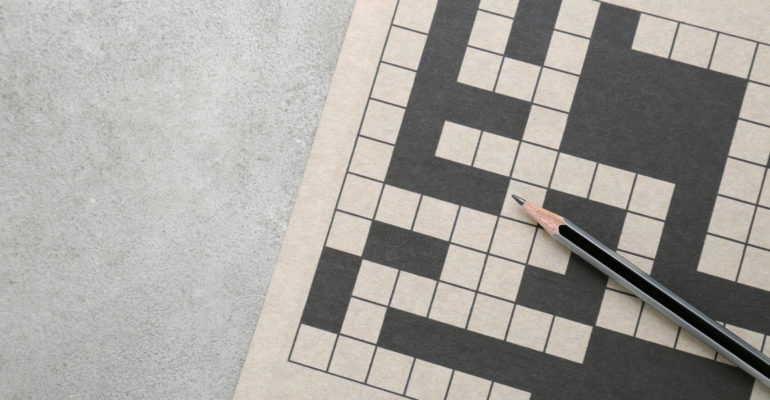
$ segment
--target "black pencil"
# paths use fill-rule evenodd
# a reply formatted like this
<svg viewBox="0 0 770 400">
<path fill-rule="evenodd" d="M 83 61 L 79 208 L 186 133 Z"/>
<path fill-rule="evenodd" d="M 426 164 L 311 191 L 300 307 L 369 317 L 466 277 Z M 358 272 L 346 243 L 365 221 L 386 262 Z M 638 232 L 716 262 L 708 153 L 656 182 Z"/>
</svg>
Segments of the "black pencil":
<svg viewBox="0 0 770 400">
<path fill-rule="evenodd" d="M 632 293 L 671 319 L 684 329 L 708 345 L 737 366 L 741 368 L 763 384 L 770 387 L 770 360 L 766 356 L 661 284 L 627 260 L 603 244 L 570 221 L 514 195 L 514 199 L 557 241 L 582 258 Z"/>
</svg>

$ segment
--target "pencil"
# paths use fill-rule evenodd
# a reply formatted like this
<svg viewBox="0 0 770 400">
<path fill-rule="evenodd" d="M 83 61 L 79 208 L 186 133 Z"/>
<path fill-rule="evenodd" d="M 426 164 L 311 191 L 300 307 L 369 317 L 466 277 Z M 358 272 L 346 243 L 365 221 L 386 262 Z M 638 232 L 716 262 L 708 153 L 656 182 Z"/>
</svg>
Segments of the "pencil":
<svg viewBox="0 0 770 400">
<path fill-rule="evenodd" d="M 766 386 L 770 387 L 770 360 L 766 356 L 667 288 L 627 260 L 603 244 L 569 220 L 529 202 L 518 196 L 512 196 L 534 220 L 557 241 L 651 306 L 673 321 Z"/>
</svg>

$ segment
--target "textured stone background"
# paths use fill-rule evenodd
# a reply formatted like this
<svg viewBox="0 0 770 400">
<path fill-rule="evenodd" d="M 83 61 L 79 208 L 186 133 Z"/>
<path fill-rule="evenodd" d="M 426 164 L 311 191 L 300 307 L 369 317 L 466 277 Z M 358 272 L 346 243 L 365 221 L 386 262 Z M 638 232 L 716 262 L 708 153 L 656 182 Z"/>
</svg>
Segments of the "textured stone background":
<svg viewBox="0 0 770 400">
<path fill-rule="evenodd" d="M 233 2 L 171 0 L 158 2 L 96 1 L 47 2 L 11 0 L 0 3 L 0 398 L 152 398 L 175 399 L 231 397 L 258 316 L 354 1 L 296 0 Z"/>
</svg>

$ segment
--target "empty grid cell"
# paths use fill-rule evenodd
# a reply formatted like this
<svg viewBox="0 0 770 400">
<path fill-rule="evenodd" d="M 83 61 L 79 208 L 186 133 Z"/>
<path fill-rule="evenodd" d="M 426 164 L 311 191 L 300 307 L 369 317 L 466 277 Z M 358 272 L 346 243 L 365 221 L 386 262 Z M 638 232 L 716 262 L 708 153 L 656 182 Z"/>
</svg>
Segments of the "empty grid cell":
<svg viewBox="0 0 770 400">
<path fill-rule="evenodd" d="M 633 184 L 635 175 L 634 173 L 602 164 L 598 164 L 595 177 L 590 191 L 589 198 L 595 201 L 612 206 L 624 209 L 628 203 L 629 198 Z"/>
<path fill-rule="evenodd" d="M 301 324 L 298 331 L 290 358 L 293 361 L 308 366 L 325 370 L 328 364 L 334 345 L 337 335 L 326 331 L 303 324 Z"/>
<path fill-rule="evenodd" d="M 596 326 L 631 336 L 633 336 L 642 306 L 641 300 L 632 295 L 620 293 L 610 290 L 605 290 L 599 313 L 597 319 Z"/>
<path fill-rule="evenodd" d="M 757 43 L 721 33 L 718 35 L 710 67 L 712 70 L 743 78 L 747 78 L 751 65 Z"/>
<path fill-rule="evenodd" d="M 473 48 L 467 47 L 458 76 L 458 82 L 467 85 L 491 91 L 494 89 L 495 84 L 503 57 L 495 54 Z"/>
<path fill-rule="evenodd" d="M 393 150 L 393 146 L 383 143 L 361 137 L 359 137 L 356 146 L 349 168 L 350 171 L 380 181 L 384 181 L 390 162 Z"/>
<path fill-rule="evenodd" d="M 541 67 L 536 65 L 505 57 L 501 68 L 497 84 L 495 88 L 495 92 L 522 100 L 527 101 L 531 101 L 534 93 Z"/>
<path fill-rule="evenodd" d="M 669 56 L 677 29 L 677 23 L 672 21 L 645 14 L 641 14 L 631 49 L 665 58 Z"/>
<path fill-rule="evenodd" d="M 332 224 L 326 244 L 329 247 L 359 256 L 362 254 L 366 241 L 371 223 L 370 220 L 354 216 L 340 212 L 336 212 Z"/>
<path fill-rule="evenodd" d="M 479 10 L 476 15 L 470 37 L 469 42 L 470 46 L 476 47 L 500 54 L 504 52 L 508 39 L 512 25 L 512 19 Z"/>
<path fill-rule="evenodd" d="M 352 298 L 349 303 L 341 331 L 343 334 L 369 342 L 376 343 L 381 329 L 385 314 L 386 308 L 369 302 Z"/>
<path fill-rule="evenodd" d="M 759 44 L 756 50 L 756 53 L 751 71 L 750 80 L 766 84 L 770 84 L 770 46 L 763 44 Z"/>
<path fill-rule="evenodd" d="M 349 378 L 359 382 L 364 382 L 368 370 L 370 365 L 375 347 L 373 345 L 342 336 L 340 336 L 337 342 L 331 362 L 329 366 L 329 372 Z"/>
<path fill-rule="evenodd" d="M 399 275 L 393 295 L 391 303 L 392 307 L 418 315 L 423 316 L 427 315 L 436 285 L 436 281 L 406 272 L 402 271 Z"/>
<path fill-rule="evenodd" d="M 569 113 L 578 81 L 578 77 L 573 75 L 547 68 L 543 68 L 537 88 L 534 101 L 538 104 L 557 109 Z"/>
<path fill-rule="evenodd" d="M 754 206 L 723 197 L 717 196 L 715 204 L 710 221 L 708 232 L 718 235 L 737 240 L 742 242 L 746 240 L 754 210 Z"/>
<path fill-rule="evenodd" d="M 560 153 L 557 162 L 551 184 L 551 188 L 583 198 L 587 197 L 596 166 L 595 162 L 572 156 L 564 153 Z"/>
<path fill-rule="evenodd" d="M 408 356 L 379 347 L 376 350 L 367 382 L 368 384 L 398 393 L 403 393 L 408 379 L 410 370 L 414 359 Z"/>
<path fill-rule="evenodd" d="M 478 286 L 485 260 L 487 254 L 454 245 L 450 245 L 441 274 L 441 280 L 471 289 L 475 290 Z"/>
<path fill-rule="evenodd" d="M 403 68 L 387 64 L 381 63 L 377 75 L 372 93 L 373 98 L 389 102 L 406 108 L 411 91 L 415 76 L 415 72 Z"/>
<path fill-rule="evenodd" d="M 538 228 L 537 233 L 528 262 L 528 264 L 553 272 L 564 275 L 566 272 L 571 253 L 567 248 L 554 240 L 545 230 Z"/>
<path fill-rule="evenodd" d="M 770 125 L 770 86 L 765 86 L 750 82 L 747 86 L 745 95 L 739 117 L 752 121 L 767 125 Z"/>
<path fill-rule="evenodd" d="M 649 305 L 645 305 L 643 308 L 636 334 L 636 337 L 648 341 L 669 347 L 673 347 L 677 338 L 678 327 L 675 323 Z"/>
<path fill-rule="evenodd" d="M 506 217 L 529 223 L 535 223 L 531 217 L 511 196 L 515 194 L 535 204 L 543 204 L 546 193 L 546 189 L 515 180 L 510 180 L 508 189 L 501 214 Z"/>
<path fill-rule="evenodd" d="M 447 202 L 423 195 L 416 218 L 414 226 L 415 231 L 421 233 L 443 240 L 449 240 L 459 206 L 455 204 Z"/>
<path fill-rule="evenodd" d="M 703 247 L 697 269 L 700 272 L 732 281 L 736 279 L 739 268 L 744 247 L 743 244 L 731 241 L 707 234 Z"/>
<path fill-rule="evenodd" d="M 588 48 L 589 40 L 581 37 L 556 31 L 554 31 L 549 46 L 545 61 L 545 66 L 569 72 L 580 75 Z"/>
<path fill-rule="evenodd" d="M 368 105 L 360 133 L 361 135 L 394 144 L 397 138 L 403 118 L 404 113 L 404 109 L 399 107 L 371 99 Z"/>
<path fill-rule="evenodd" d="M 660 221 L 634 214 L 628 213 L 626 217 L 619 241 L 618 248 L 648 257 L 654 258 L 657 252 L 659 242 L 661 237 L 664 224 Z"/>
<path fill-rule="evenodd" d="M 740 283 L 767 291 L 770 291 L 770 252 L 765 250 L 752 247 L 747 247 L 746 252 L 737 281 Z M 768 344 L 765 348 L 769 349 Z"/>
<path fill-rule="evenodd" d="M 749 243 L 768 249 L 770 249 L 770 210 L 763 208 L 757 208 L 750 234 Z"/>
<path fill-rule="evenodd" d="M 413 31 L 404 29 L 397 27 L 392 27 L 388 38 L 386 47 L 383 54 L 384 61 L 415 70 L 418 68 L 426 40 L 427 36 Z"/>
<path fill-rule="evenodd" d="M 410 229 L 414 220 L 420 198 L 419 194 L 389 185 L 385 185 L 377 211 L 375 219 L 379 221 L 406 229 Z"/>
<path fill-rule="evenodd" d="M 515 302 L 525 267 L 521 264 L 502 259 L 494 256 L 489 256 L 486 261 L 486 265 L 484 269 L 482 278 L 479 287 L 479 291 L 485 293 Z"/>
<path fill-rule="evenodd" d="M 447 397 L 447 400 L 486 400 L 490 390 L 492 382 L 488 380 L 468 374 L 455 370 L 454 374 L 451 381 Z"/>
<path fill-rule="evenodd" d="M 357 277 L 353 292 L 354 296 L 375 302 L 384 305 L 388 305 L 398 273 L 396 269 L 372 262 L 367 260 L 363 260 Z"/>
<path fill-rule="evenodd" d="M 545 352 L 574 362 L 581 363 L 583 362 L 592 331 L 592 327 L 587 325 L 559 317 L 555 317 Z"/>
<path fill-rule="evenodd" d="M 377 207 L 377 202 L 383 185 L 380 182 L 350 174 L 348 174 L 345 180 L 344 186 L 340 196 L 338 207 L 341 210 L 356 214 L 368 218 L 372 218 Z"/>
<path fill-rule="evenodd" d="M 638 174 L 634 186 L 632 196 L 629 206 L 629 210 L 660 219 L 665 219 L 667 215 L 671 199 L 675 186 L 674 184 L 661 180 Z"/>
<path fill-rule="evenodd" d="M 517 305 L 514 310 L 514 312 L 506 341 L 538 351 L 543 351 L 547 340 L 553 316 L 543 312 Z"/>
<path fill-rule="evenodd" d="M 713 360 L 716 354 L 716 352 L 707 345 L 682 328 L 680 330 L 675 347 L 676 349 L 684 352 Z"/>
<path fill-rule="evenodd" d="M 441 366 L 418 359 L 415 359 L 414 365 L 405 395 L 418 399 L 433 400 L 444 400 L 452 374 L 452 370 Z"/>
<path fill-rule="evenodd" d="M 767 164 L 770 151 L 770 128 L 742 120 L 738 120 L 734 135 L 731 143 L 729 155 L 733 157 L 762 164 Z"/>
<path fill-rule="evenodd" d="M 466 326 L 474 297 L 474 292 L 443 283 L 439 283 L 436 292 L 429 314 L 429 318 L 448 324 L 463 328 Z"/>
<path fill-rule="evenodd" d="M 494 382 L 491 389 L 489 400 L 529 400 L 532 395 L 528 392 Z"/>
<path fill-rule="evenodd" d="M 486 132 L 482 132 L 477 152 L 473 164 L 474 167 L 505 176 L 510 176 L 511 171 L 519 143 L 518 141 Z"/>
<path fill-rule="evenodd" d="M 468 329 L 472 331 L 502 340 L 504 340 L 511 314 L 513 310 L 514 303 L 481 294 L 478 294 L 474 303 L 469 322 Z"/>
<path fill-rule="evenodd" d="M 433 17 L 438 0 L 399 0 L 398 7 L 394 20 L 394 24 L 416 30 L 424 33 L 428 33 L 430 28 Z"/>
<path fill-rule="evenodd" d="M 496 228 L 492 244 L 489 253 L 522 262 L 526 262 L 535 232 L 536 228 L 530 225 L 519 222 L 506 219 L 500 219 Z"/>
<path fill-rule="evenodd" d="M 758 381 L 754 381 L 754 383 L 750 397 L 750 400 L 766 400 L 770 399 L 770 389 L 766 386 Z"/>
<path fill-rule="evenodd" d="M 471 165 L 476 149 L 479 140 L 480 130 L 475 129 L 448 121 L 445 121 L 436 151 L 436 156 L 466 165 Z"/>
<path fill-rule="evenodd" d="M 534 105 L 533 105 L 530 111 L 523 137 L 523 140 L 555 149 L 559 149 L 566 125 L 568 114 L 566 113 Z"/>
<path fill-rule="evenodd" d="M 452 242 L 479 250 L 483 251 L 487 251 L 494 230 L 497 217 L 493 215 L 461 206 L 452 237 Z"/>
<path fill-rule="evenodd" d="M 728 158 L 725 167 L 719 190 L 719 194 L 753 203 L 757 201 L 765 172 L 765 168 L 743 161 Z"/>
<path fill-rule="evenodd" d="M 518 6 L 518 0 L 481 0 L 479 7 L 480 9 L 504 15 L 512 18 L 515 16 L 516 10 Z"/>
<path fill-rule="evenodd" d="M 561 5 L 555 27 L 559 30 L 586 37 L 591 37 L 599 8 L 599 2 L 591 0 L 562 0 Z"/>
<path fill-rule="evenodd" d="M 716 37 L 716 32 L 680 23 L 671 55 L 671 59 L 703 68 L 707 68 L 710 60 Z"/>
<path fill-rule="evenodd" d="M 556 151 L 525 143 L 521 143 L 513 172 L 513 178 L 526 182 L 542 186 L 548 186 L 556 159 L 557 155 Z"/>
</svg>

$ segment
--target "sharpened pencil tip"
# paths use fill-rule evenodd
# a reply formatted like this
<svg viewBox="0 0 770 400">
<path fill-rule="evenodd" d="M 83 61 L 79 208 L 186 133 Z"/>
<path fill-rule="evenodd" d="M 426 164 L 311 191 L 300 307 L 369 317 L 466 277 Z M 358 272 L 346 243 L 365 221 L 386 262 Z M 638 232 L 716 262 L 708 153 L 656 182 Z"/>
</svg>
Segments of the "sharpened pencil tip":
<svg viewBox="0 0 770 400">
<path fill-rule="evenodd" d="M 526 200 L 514 194 L 512 196 L 519 205 L 523 205 L 524 204 Z"/>
</svg>

